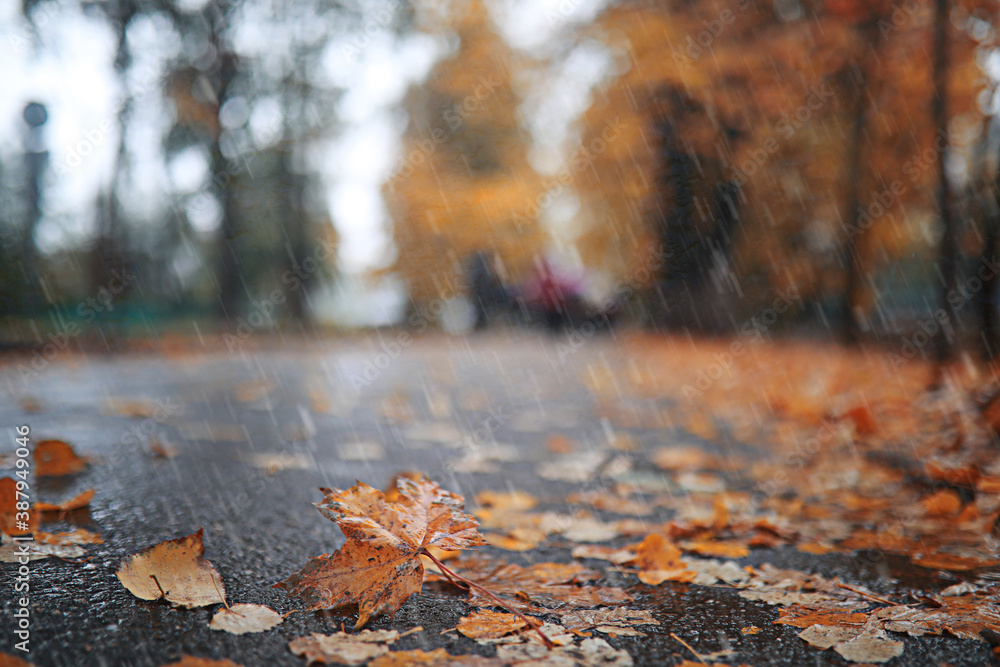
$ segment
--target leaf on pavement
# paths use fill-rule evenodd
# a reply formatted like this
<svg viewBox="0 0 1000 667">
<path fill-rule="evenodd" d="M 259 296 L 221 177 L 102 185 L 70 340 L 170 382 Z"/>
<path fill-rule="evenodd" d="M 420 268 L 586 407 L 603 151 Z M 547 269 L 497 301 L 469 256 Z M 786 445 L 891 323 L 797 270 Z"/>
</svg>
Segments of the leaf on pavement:
<svg viewBox="0 0 1000 667">
<path fill-rule="evenodd" d="M 547 613 L 562 614 L 577 609 L 593 608 L 603 606 L 618 606 L 633 600 L 626 592 L 618 588 L 584 585 L 601 577 L 601 573 L 587 568 L 577 563 L 564 564 L 543 562 L 524 567 L 491 558 L 479 556 L 458 561 L 455 566 L 467 578 L 488 588 L 519 611 L 526 613 Z M 469 593 L 469 602 L 479 607 L 489 607 L 495 604 L 492 600 L 473 589 Z M 432 579 L 443 579 L 435 575 Z"/>
<path fill-rule="evenodd" d="M 1 652 L 0 653 L 0 667 L 34 667 L 33 663 L 31 663 L 17 656 Z"/>
<path fill-rule="evenodd" d="M 414 480 L 400 477 L 397 481 L 398 502 L 388 502 L 381 491 L 361 482 L 345 491 L 324 489 L 325 500 L 315 506 L 328 518 L 336 522 L 348 540 L 335 554 L 313 558 L 302 570 L 276 585 L 306 602 L 311 609 L 334 608 L 357 604 L 360 612 L 355 628 L 363 627 L 371 616 L 382 613 L 394 614 L 412 594 L 419 592 L 423 579 L 423 568 L 419 552 L 431 546 L 447 550 L 467 549 L 485 543 L 477 528 L 477 521 L 463 511 L 463 497 L 443 490 L 439 485 L 424 478 Z"/>
<path fill-rule="evenodd" d="M 980 596 L 964 596 L 960 597 L 943 597 L 935 599 L 942 607 L 930 609 L 918 609 L 910 607 L 899 606 L 880 609 L 873 615 L 883 621 L 883 627 L 888 630 L 907 633 L 911 636 L 940 635 L 946 631 L 959 638 L 984 641 L 980 633 L 986 629 L 1000 634 L 1000 605 Z"/>
<path fill-rule="evenodd" d="M 37 541 L 16 543 L 12 538 L 4 533 L 0 533 L 0 562 L 8 562 L 13 563 L 20 562 L 25 558 L 31 561 L 54 557 L 70 559 L 85 556 L 86 552 L 83 548 L 74 544 L 45 544 Z"/>
<path fill-rule="evenodd" d="M 33 532 L 37 527 L 38 516 L 36 512 L 30 509 L 27 511 L 28 515 L 27 527 L 18 527 L 24 516 L 18 517 L 17 502 L 26 500 L 23 493 L 19 499 L 17 488 L 18 480 L 8 477 L 0 478 L 0 532 L 10 535 L 19 535 Z"/>
<path fill-rule="evenodd" d="M 635 548 L 636 556 L 634 563 L 640 570 L 638 577 L 644 583 L 650 585 L 658 585 L 667 580 L 686 582 L 691 582 L 698 574 L 688 569 L 685 562 L 681 560 L 681 551 L 663 536 L 657 533 L 651 533 Z"/>
<path fill-rule="evenodd" d="M 207 658 L 184 655 L 179 661 L 163 665 L 163 667 L 243 667 L 239 664 L 227 659 L 223 659 L 219 660 Z"/>
<path fill-rule="evenodd" d="M 904 648 L 904 642 L 890 639 L 883 631 L 871 633 L 865 633 L 848 642 L 840 643 L 834 646 L 834 650 L 844 658 L 852 662 L 865 663 L 881 663 L 902 655 Z"/>
<path fill-rule="evenodd" d="M 94 489 L 88 489 L 75 497 L 60 503 L 53 503 L 39 502 L 35 504 L 35 509 L 44 512 L 66 512 L 82 508 L 89 505 L 95 493 Z"/>
<path fill-rule="evenodd" d="M 100 535 L 82 528 L 78 528 L 71 531 L 52 533 L 36 532 L 33 537 L 36 543 L 62 546 L 67 545 L 96 544 L 103 544 L 103 540 Z"/>
<path fill-rule="evenodd" d="M 359 665 L 388 652 L 389 646 L 399 638 L 399 632 L 392 630 L 363 630 L 357 634 L 351 634 L 340 632 L 330 635 L 315 633 L 307 637 L 299 637 L 289 642 L 289 648 L 294 654 L 305 658 L 308 663 L 320 662 L 326 664 Z"/>
<path fill-rule="evenodd" d="M 623 636 L 647 636 L 644 632 L 637 630 L 632 626 L 641 625 L 659 625 L 659 621 L 653 618 L 650 610 L 640 610 L 619 607 L 573 611 L 563 616 L 561 620 L 567 629 L 578 631 L 583 631 L 594 629 L 601 633 Z"/>
<path fill-rule="evenodd" d="M 148 600 L 156 600 L 162 597 L 179 607 L 199 607 L 224 602 L 224 587 L 221 577 L 212 565 L 204 559 L 203 528 L 196 533 L 160 543 L 128 557 L 123 560 L 116 574 L 122 585 L 138 598 Z"/>
<path fill-rule="evenodd" d="M 80 472 L 86 468 L 89 459 L 78 456 L 71 445 L 61 440 L 50 439 L 37 442 L 34 451 L 35 466 L 34 474 L 39 477 L 55 477 L 73 474 Z"/>
<path fill-rule="evenodd" d="M 626 651 L 614 648 L 603 639 L 597 638 L 589 638 L 583 640 L 579 645 L 573 644 L 548 649 L 539 642 L 530 641 L 518 644 L 502 645 L 498 647 L 497 656 L 506 664 L 517 665 L 521 664 L 560 667 L 564 666 L 597 667 L 630 667 L 634 664 L 631 657 Z"/>
<path fill-rule="evenodd" d="M 242 603 L 219 609 L 213 617 L 209 627 L 215 630 L 221 630 L 238 635 L 267 631 L 281 623 L 283 619 L 281 615 L 272 609 L 263 605 Z"/>
<path fill-rule="evenodd" d="M 495 639 L 527 627 L 527 623 L 517 615 L 513 614 L 496 612 L 488 610 L 480 610 L 460 619 L 456 627 L 459 633 L 474 640 Z"/>
<path fill-rule="evenodd" d="M 846 612 L 824 609 L 814 609 L 797 605 L 781 608 L 776 624 L 782 624 L 802 628 L 808 628 L 812 626 L 834 626 L 838 627 L 851 626 L 863 626 L 867 620 L 868 615 L 860 612 Z"/>
<path fill-rule="evenodd" d="M 384 653 L 368 663 L 368 667 L 504 667 L 508 664 L 498 659 L 475 655 L 451 656 L 443 647 L 432 651 L 414 650 Z"/>
</svg>

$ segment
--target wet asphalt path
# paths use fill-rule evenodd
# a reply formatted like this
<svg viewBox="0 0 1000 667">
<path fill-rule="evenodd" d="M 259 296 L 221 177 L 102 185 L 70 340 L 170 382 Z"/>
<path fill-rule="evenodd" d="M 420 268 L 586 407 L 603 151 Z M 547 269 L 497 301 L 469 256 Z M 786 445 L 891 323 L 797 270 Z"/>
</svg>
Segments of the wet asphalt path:
<svg viewBox="0 0 1000 667">
<path fill-rule="evenodd" d="M 346 488 L 358 479 L 383 488 L 398 471 L 419 470 L 470 499 L 480 490 L 522 489 L 542 498 L 544 507 L 566 511 L 565 494 L 609 483 L 598 478 L 582 484 L 541 480 L 536 470 L 550 456 L 545 442 L 552 433 L 566 435 L 583 451 L 604 448 L 609 425 L 600 418 L 597 402 L 580 378 L 595 367 L 615 372 L 627 366 L 627 353 L 613 340 L 602 337 L 568 349 L 563 341 L 524 334 L 463 339 L 429 338 L 402 345 L 396 332 L 369 339 L 279 346 L 261 342 L 239 354 L 218 348 L 169 356 L 127 353 L 114 356 L 63 355 L 27 379 L 17 369 L 22 360 L 9 358 L 0 369 L 0 455 L 12 452 L 15 426 L 28 424 L 34 439 L 63 438 L 93 461 L 85 472 L 65 478 L 37 480 L 42 500 L 61 500 L 93 487 L 96 492 L 90 507 L 45 528 L 51 531 L 81 526 L 102 534 L 104 544 L 88 548 L 89 557 L 76 563 L 52 559 L 31 563 L 31 662 L 41 666 L 112 665 L 162 665 L 188 655 L 229 659 L 245 665 L 303 665 L 287 648 L 289 640 L 314 632 L 330 633 L 354 622 L 349 614 L 299 613 L 268 633 L 234 636 L 207 627 L 214 608 L 182 610 L 132 597 L 113 574 L 123 556 L 158 542 L 205 529 L 206 556 L 223 576 L 230 602 L 264 603 L 283 613 L 298 605 L 272 586 L 316 555 L 334 550 L 342 540 L 339 530 L 313 508 L 320 486 Z M 742 599 L 730 589 L 667 583 L 653 589 L 610 569 L 602 583 L 625 587 L 662 622 L 649 638 L 613 638 L 611 645 L 628 650 L 637 665 L 668 665 L 695 658 L 668 635 L 675 632 L 702 654 L 732 649 L 722 663 L 798 665 L 849 664 L 831 651 L 818 651 L 797 638 L 798 628 L 772 624 L 778 608 Z M 493 650 L 446 630 L 471 611 L 462 594 L 429 584 L 391 619 L 377 616 L 369 628 L 426 628 L 395 643 L 396 650 L 445 648 L 453 654 L 491 654 Z M 741 563 L 764 563 L 812 571 L 890 592 L 896 587 L 885 575 L 906 579 L 905 567 L 874 554 L 813 556 L 784 548 L 755 550 Z M 987 665 L 993 657 L 987 644 L 948 638 L 907 638 L 904 656 L 887 664 Z M 643 453 L 678 438 L 721 454 L 738 443 L 710 443 L 676 430 L 624 429 L 640 448 L 627 454 L 637 475 L 660 476 Z M 0 598 L 4 604 L 0 651 L 14 653 L 11 617 L 15 565 L 0 563 Z M 487 547 L 486 551 L 518 563 L 570 560 L 569 549 L 551 546 L 519 554 Z M 149 453 L 151 438 L 177 449 L 179 456 L 165 460 Z M 656 399 L 636 398 L 637 409 L 657 409 Z M 739 629 L 754 624 L 762 631 L 745 637 Z"/>
</svg>

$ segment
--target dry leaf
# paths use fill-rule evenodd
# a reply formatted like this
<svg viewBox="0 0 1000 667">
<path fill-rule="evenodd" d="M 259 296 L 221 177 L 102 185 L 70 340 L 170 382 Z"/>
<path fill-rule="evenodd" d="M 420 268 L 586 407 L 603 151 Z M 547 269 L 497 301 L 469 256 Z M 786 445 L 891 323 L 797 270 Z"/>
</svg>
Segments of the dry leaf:
<svg viewBox="0 0 1000 667">
<path fill-rule="evenodd" d="M 125 558 L 116 573 L 123 586 L 139 599 L 156 600 L 162 597 L 180 607 L 198 607 L 224 602 L 224 587 L 221 577 L 212 565 L 204 559 L 203 529 L 184 537 L 165 541 Z"/>
<path fill-rule="evenodd" d="M 951 489 L 943 489 L 929 496 L 922 498 L 920 503 L 926 513 L 931 516 L 947 517 L 956 515 L 961 511 L 962 505 L 961 499 L 957 492 Z"/>
<path fill-rule="evenodd" d="M 479 492 L 476 496 L 476 502 L 481 506 L 491 508 L 498 511 L 525 511 L 530 510 L 537 506 L 539 500 L 532 495 L 522 491 L 516 491 L 503 492 L 486 490 Z"/>
<path fill-rule="evenodd" d="M 498 638 L 516 631 L 527 626 L 526 622 L 515 614 L 503 613 L 486 610 L 479 610 L 466 617 L 462 617 L 455 628 L 465 636 L 475 640 L 490 639 Z"/>
<path fill-rule="evenodd" d="M 808 628 L 812 626 L 834 626 L 841 627 L 850 625 L 863 626 L 868 618 L 867 614 L 859 612 L 846 612 L 824 609 L 816 609 L 794 605 L 780 610 L 778 619 L 773 622 L 801 628 Z"/>
<path fill-rule="evenodd" d="M 303 453 L 271 453 L 265 452 L 249 454 L 243 459 L 254 467 L 265 470 L 270 475 L 283 470 L 310 470 L 315 469 L 315 460 Z"/>
<path fill-rule="evenodd" d="M 633 564 L 640 569 L 638 576 L 641 581 L 649 585 L 658 585 L 667 580 L 689 582 L 695 578 L 697 573 L 687 569 L 685 562 L 681 560 L 681 551 L 662 535 L 654 533 L 649 535 L 639 544 L 635 547 L 636 557 Z"/>
<path fill-rule="evenodd" d="M 879 632 L 863 634 L 850 641 L 834 645 L 834 650 L 843 657 L 851 662 L 868 663 L 881 663 L 902 655 L 904 648 L 904 642 L 890 639 L 884 632 Z"/>
<path fill-rule="evenodd" d="M 394 614 L 413 593 L 420 592 L 424 571 L 418 554 L 426 547 L 433 546 L 448 550 L 466 549 L 485 543 L 477 530 L 477 520 L 464 512 L 462 497 L 444 490 L 437 484 L 425 479 L 397 478 L 398 502 L 388 502 L 381 491 L 362 483 L 344 491 L 324 489 L 325 500 L 315 506 L 328 518 L 336 522 L 348 540 L 335 554 L 313 558 L 302 570 L 276 585 L 305 601 L 311 609 L 336 608 L 358 603 L 359 613 L 357 628 L 364 626 L 372 615 L 383 613 Z"/>
<path fill-rule="evenodd" d="M 363 630 L 357 634 L 348 634 L 342 631 L 331 635 L 314 633 L 308 637 L 302 637 L 292 640 L 289 644 L 289 648 L 294 654 L 305 658 L 308 663 L 320 662 L 326 664 L 360 665 L 389 651 L 388 645 L 392 644 L 400 636 L 396 630 Z"/>
<path fill-rule="evenodd" d="M 620 607 L 591 610 L 582 610 L 574 611 L 564 615 L 561 620 L 564 626 L 570 630 L 581 631 L 593 629 L 606 634 L 612 634 L 634 636 L 645 636 L 645 633 L 634 629 L 634 625 L 659 625 L 658 621 L 653 618 L 649 610 L 639 610 Z"/>
<path fill-rule="evenodd" d="M 1000 606 L 988 598 L 976 596 L 935 598 L 942 607 L 930 609 L 921 609 L 899 606 L 880 609 L 873 615 L 881 620 L 885 629 L 898 632 L 904 632 L 912 636 L 921 636 L 927 634 L 940 635 L 946 632 L 963 639 L 983 640 L 980 634 L 984 628 L 1000 634 Z"/>
<path fill-rule="evenodd" d="M 380 655 L 369 663 L 367 667 L 505 667 L 506 663 L 498 659 L 475 655 L 451 656 L 444 648 L 431 651 L 415 650 L 390 652 Z"/>
<path fill-rule="evenodd" d="M 82 508 L 89 505 L 95 493 L 94 489 L 88 489 L 75 497 L 60 503 L 51 503 L 39 502 L 35 504 L 35 509 L 44 512 L 66 512 Z"/>
<path fill-rule="evenodd" d="M 30 496 L 26 497 L 24 493 L 18 496 L 17 486 L 19 481 L 9 477 L 0 478 L 0 532 L 9 535 L 20 535 L 30 533 L 37 529 L 38 513 L 32 509 L 27 510 L 27 527 L 18 527 L 23 520 L 23 516 L 18 519 L 17 501 L 30 503 Z"/>
<path fill-rule="evenodd" d="M 34 667 L 33 663 L 28 662 L 17 656 L 1 652 L 0 653 L 0 667 Z"/>
<path fill-rule="evenodd" d="M 0 532 L 0 562 L 15 563 L 26 557 L 29 561 L 39 560 L 51 557 L 70 559 L 84 556 L 87 552 L 82 548 L 74 544 L 47 544 L 34 541 L 28 542 L 15 542 L 13 538 Z"/>
<path fill-rule="evenodd" d="M 58 545 L 102 544 L 104 540 L 97 534 L 82 528 L 78 528 L 71 531 L 54 533 L 36 532 L 33 537 L 36 542 L 45 544 Z"/>
<path fill-rule="evenodd" d="M 225 607 L 220 608 L 213 617 L 209 627 L 215 630 L 220 630 L 239 635 L 269 630 L 281 623 L 283 619 L 279 613 L 263 605 L 242 603 L 233 605 L 229 608 Z"/>
<path fill-rule="evenodd" d="M 162 666 L 165 667 L 243 667 L 239 664 L 227 659 L 218 660 L 214 659 L 184 655 L 180 661 L 174 662 Z"/>
<path fill-rule="evenodd" d="M 39 477 L 50 477 L 63 476 L 78 473 L 86 468 L 88 459 L 79 457 L 68 443 L 60 440 L 43 440 L 36 443 L 34 451 L 35 465 L 34 474 Z"/>
<path fill-rule="evenodd" d="M 180 453 L 177 447 L 170 443 L 162 441 L 160 438 L 153 438 L 150 442 L 150 451 L 155 457 L 163 459 L 171 459 L 177 457 Z"/>
<path fill-rule="evenodd" d="M 630 602 L 632 598 L 621 589 L 582 584 L 598 579 L 602 575 L 577 563 L 536 563 L 526 568 L 495 559 L 478 556 L 457 561 L 455 568 L 465 577 L 488 588 L 522 613 L 552 613 L 561 614 L 577 609 L 620 605 Z M 469 602 L 480 607 L 489 607 L 495 604 L 492 600 L 473 589 L 469 593 Z"/>
</svg>

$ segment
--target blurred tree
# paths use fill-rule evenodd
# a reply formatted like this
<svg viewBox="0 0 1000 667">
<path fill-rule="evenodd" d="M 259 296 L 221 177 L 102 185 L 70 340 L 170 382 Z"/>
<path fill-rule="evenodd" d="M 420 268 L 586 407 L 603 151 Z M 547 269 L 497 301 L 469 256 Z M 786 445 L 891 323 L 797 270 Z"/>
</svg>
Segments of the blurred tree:
<svg viewBox="0 0 1000 667">
<path fill-rule="evenodd" d="M 394 222 L 394 237 L 398 255 L 395 267 L 405 281 L 412 303 L 419 308 L 463 292 L 463 265 L 477 251 L 496 252 L 506 282 L 522 280 L 531 270 L 545 240 L 536 220 L 545 194 L 541 180 L 527 160 L 528 140 L 517 115 L 520 100 L 512 82 L 519 62 L 496 32 L 482 2 L 454 3 L 443 27 L 427 26 L 431 30 L 455 30 L 459 41 L 456 52 L 435 66 L 427 82 L 410 90 L 403 105 L 410 118 L 404 135 L 402 155 L 384 194 Z"/>
<path fill-rule="evenodd" d="M 626 131 L 576 177 L 589 250 L 594 256 L 611 246 L 629 261 L 619 262 L 618 275 L 629 281 L 655 237 L 696 251 L 685 264 L 667 243 L 663 245 L 664 276 L 686 276 L 680 288 L 675 278 L 659 284 L 657 301 L 675 309 L 679 299 L 697 306 L 683 317 L 685 324 L 714 327 L 736 322 L 773 301 L 776 290 L 797 286 L 804 305 L 850 301 L 852 317 L 846 328 L 855 330 L 882 297 L 875 286 L 879 269 L 901 255 L 927 249 L 927 216 L 935 204 L 926 196 L 935 179 L 937 126 L 914 100 L 932 101 L 932 16 L 925 3 L 801 2 L 734 3 L 699 0 L 682 4 L 648 1 L 621 4 L 606 11 L 584 38 L 598 37 L 622 57 L 618 76 L 599 87 L 583 120 L 584 146 L 615 119 Z M 974 27 L 970 1 L 950 21 L 957 29 L 951 44 L 948 99 L 955 158 L 964 160 L 980 114 L 975 101 L 984 81 L 975 54 L 992 19 L 982 15 Z M 729 182 L 739 185 L 738 207 L 720 207 L 714 193 Z M 733 242 L 723 253 L 718 241 L 727 237 Z M 727 225 L 735 225 L 735 234 L 719 235 Z M 738 212 L 738 225 L 724 216 Z M 839 248 L 847 266 L 837 262 Z"/>
</svg>

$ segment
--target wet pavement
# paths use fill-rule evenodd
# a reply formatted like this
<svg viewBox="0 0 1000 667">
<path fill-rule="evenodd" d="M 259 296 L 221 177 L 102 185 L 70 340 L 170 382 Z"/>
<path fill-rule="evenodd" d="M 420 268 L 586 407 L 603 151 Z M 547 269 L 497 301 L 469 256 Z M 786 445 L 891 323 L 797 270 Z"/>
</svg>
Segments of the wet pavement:
<svg viewBox="0 0 1000 667">
<path fill-rule="evenodd" d="M 296 613 L 270 632 L 237 636 L 208 629 L 214 608 L 183 610 L 133 597 L 114 577 L 121 558 L 158 542 L 205 529 L 206 557 L 224 577 L 229 602 L 264 603 L 285 614 L 299 605 L 273 584 L 300 568 L 309 557 L 332 551 L 343 541 L 339 529 L 314 509 L 319 486 L 345 488 L 360 480 L 383 488 L 398 471 L 418 470 L 471 500 L 481 490 L 521 489 L 540 497 L 545 508 L 566 510 L 567 493 L 603 488 L 614 481 L 600 476 L 582 483 L 544 480 L 537 467 L 552 457 L 545 444 L 553 433 L 568 437 L 582 451 L 604 451 L 610 426 L 584 379 L 596 369 L 623 374 L 629 365 L 627 348 L 607 336 L 572 342 L 525 333 L 464 338 L 404 339 L 399 331 L 368 339 L 286 344 L 255 340 L 232 352 L 222 345 L 167 354 L 61 355 L 39 372 L 23 372 L 25 358 L 9 358 L 0 369 L 1 454 L 11 453 L 16 425 L 29 424 L 33 440 L 59 437 L 93 460 L 86 471 L 69 477 L 37 480 L 41 500 L 62 500 L 92 487 L 96 492 L 91 505 L 45 527 L 49 532 L 79 526 L 98 532 L 105 540 L 77 561 L 44 560 L 31 563 L 31 661 L 37 665 L 162 665 L 186 655 L 229 659 L 245 665 L 303 665 L 288 649 L 289 640 L 314 632 L 330 633 L 354 623 L 351 613 Z M 734 589 L 667 582 L 652 588 L 598 560 L 584 563 L 607 572 L 600 584 L 623 587 L 661 623 L 646 638 L 610 637 L 609 644 L 628 651 L 636 665 L 669 665 L 696 658 L 669 634 L 680 636 L 701 655 L 731 651 L 715 660 L 729 665 L 851 665 L 832 651 L 819 651 L 797 637 L 799 628 L 773 624 L 778 608 L 741 598 Z M 768 564 L 831 576 L 888 596 L 908 589 L 935 590 L 959 581 L 878 552 L 816 556 L 785 547 L 753 549 L 739 564 Z M 446 648 L 452 654 L 493 655 L 493 650 L 448 630 L 472 610 L 460 591 L 429 583 L 392 618 L 376 617 L 368 628 L 425 628 L 394 643 L 393 650 Z M 989 643 L 942 637 L 898 637 L 906 643 L 904 654 L 887 665 L 983 665 L 995 660 Z M 747 444 L 708 442 L 680 429 L 613 427 L 639 445 L 624 454 L 635 476 L 670 483 L 645 455 L 649 450 L 677 440 L 717 453 L 754 453 Z M 570 548 L 550 544 L 521 554 L 484 546 L 481 550 L 514 563 L 571 560 Z M 14 653 L 10 625 L 15 565 L 0 563 L 4 623 L 0 651 Z M 150 454 L 153 440 L 177 448 L 178 457 L 166 459 Z M 671 511 L 659 510 L 649 522 L 668 520 Z M 616 538 L 607 544 L 628 544 L 636 538 Z M 740 630 L 751 625 L 761 630 L 749 636 Z"/>
</svg>

